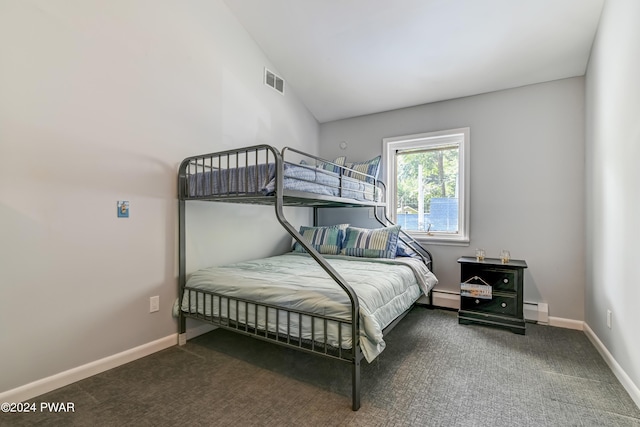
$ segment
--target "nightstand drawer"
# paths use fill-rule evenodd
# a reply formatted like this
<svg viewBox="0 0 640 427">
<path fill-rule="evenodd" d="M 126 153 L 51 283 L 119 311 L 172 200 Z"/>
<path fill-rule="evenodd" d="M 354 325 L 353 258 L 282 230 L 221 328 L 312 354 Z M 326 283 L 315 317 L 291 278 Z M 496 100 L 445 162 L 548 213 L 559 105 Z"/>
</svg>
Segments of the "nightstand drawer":
<svg viewBox="0 0 640 427">
<path fill-rule="evenodd" d="M 515 295 L 512 296 L 508 295 L 494 295 L 492 299 L 487 299 L 468 297 L 461 297 L 461 310 L 471 310 L 482 311 L 488 313 L 499 314 L 511 316 L 516 316 L 518 311 L 517 299 Z"/>
<path fill-rule="evenodd" d="M 480 271 L 473 269 L 475 271 L 465 271 L 465 275 L 471 275 L 472 278 L 475 275 L 482 278 L 487 284 L 491 285 L 494 291 L 498 291 L 502 290 L 509 291 L 516 291 L 516 288 L 518 280 L 518 270 L 495 268 L 487 267 L 489 268 L 484 268 Z M 463 281 L 467 279 L 463 279 Z"/>
</svg>

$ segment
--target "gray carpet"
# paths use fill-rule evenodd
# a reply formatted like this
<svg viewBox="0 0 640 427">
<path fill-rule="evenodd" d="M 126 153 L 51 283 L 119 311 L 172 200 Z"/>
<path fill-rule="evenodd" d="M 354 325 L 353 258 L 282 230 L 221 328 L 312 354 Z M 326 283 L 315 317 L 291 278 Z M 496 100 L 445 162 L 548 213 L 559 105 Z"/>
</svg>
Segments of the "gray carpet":
<svg viewBox="0 0 640 427">
<path fill-rule="evenodd" d="M 174 347 L 33 399 L 37 402 L 73 402 L 76 412 L 72 414 L 0 414 L 0 426 L 46 425 L 113 426 L 201 425 L 206 426 L 619 426 L 640 426 L 640 411 L 584 334 L 578 331 L 528 324 L 525 337 L 504 330 L 472 325 L 458 325 L 456 312 L 417 307 L 386 337 L 387 348 L 372 364 L 362 363 L 362 408 L 356 412 L 350 410 L 350 368 L 348 364 L 298 352 L 221 330 L 214 331 L 190 341 L 184 347 Z"/>
</svg>

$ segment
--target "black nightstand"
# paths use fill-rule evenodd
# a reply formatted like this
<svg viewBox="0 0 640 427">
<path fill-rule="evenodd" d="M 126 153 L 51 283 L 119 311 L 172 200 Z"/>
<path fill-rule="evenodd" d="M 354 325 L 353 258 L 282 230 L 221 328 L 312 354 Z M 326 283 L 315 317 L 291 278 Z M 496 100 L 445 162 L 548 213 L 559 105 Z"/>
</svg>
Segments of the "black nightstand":
<svg viewBox="0 0 640 427">
<path fill-rule="evenodd" d="M 502 263 L 501 259 L 486 258 L 482 261 L 478 261 L 475 257 L 462 257 L 458 259 L 461 267 L 461 292 L 460 307 L 458 318 L 460 324 L 468 324 L 473 323 L 506 328 L 517 334 L 525 334 L 525 322 L 523 314 L 523 289 L 524 269 L 528 267 L 524 260 L 511 260 L 507 263 Z"/>
</svg>

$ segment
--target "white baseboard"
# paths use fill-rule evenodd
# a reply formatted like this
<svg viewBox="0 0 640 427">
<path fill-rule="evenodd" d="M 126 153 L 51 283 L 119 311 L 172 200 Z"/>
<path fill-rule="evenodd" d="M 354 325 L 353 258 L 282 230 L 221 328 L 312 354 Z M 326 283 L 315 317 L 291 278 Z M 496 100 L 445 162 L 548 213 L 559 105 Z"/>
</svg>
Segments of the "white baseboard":
<svg viewBox="0 0 640 427">
<path fill-rule="evenodd" d="M 168 336 L 154 341 L 90 363 L 35 381 L 17 388 L 0 393 L 0 402 L 21 402 L 32 399 L 43 394 L 127 363 L 173 346 L 177 344 L 177 334 L 172 334 Z"/>
<path fill-rule="evenodd" d="M 551 316 L 547 318 L 549 320 L 548 324 L 551 326 L 564 328 L 569 329 L 580 330 L 580 331 L 584 330 L 584 322 L 576 320 L 556 317 L 551 317 Z"/>
<path fill-rule="evenodd" d="M 584 332 L 592 343 L 596 348 L 612 371 L 628 393 L 639 409 L 640 407 L 640 388 L 636 385 L 617 362 L 612 355 L 589 326 L 586 322 L 584 325 Z"/>
</svg>

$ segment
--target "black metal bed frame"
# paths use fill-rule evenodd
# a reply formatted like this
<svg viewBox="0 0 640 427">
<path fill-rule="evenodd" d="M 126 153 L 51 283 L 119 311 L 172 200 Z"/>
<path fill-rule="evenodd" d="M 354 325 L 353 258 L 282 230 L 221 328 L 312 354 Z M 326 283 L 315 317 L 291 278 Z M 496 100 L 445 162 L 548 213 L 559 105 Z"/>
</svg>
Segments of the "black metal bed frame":
<svg viewBox="0 0 640 427">
<path fill-rule="evenodd" d="M 178 177 L 179 222 L 179 343 L 186 343 L 186 317 L 206 322 L 222 328 L 287 347 L 347 362 L 352 365 L 352 408 L 355 412 L 360 406 L 360 364 L 363 357 L 359 341 L 359 303 L 356 293 L 348 283 L 328 262 L 323 256 L 307 243 L 299 232 L 285 219 L 283 206 L 301 206 L 314 208 L 314 223 L 317 224 L 318 208 L 329 207 L 374 207 L 374 218 L 384 226 L 393 225 L 386 215 L 386 203 L 374 200 L 362 201 L 284 189 L 284 154 L 288 152 L 325 164 L 330 164 L 340 168 L 340 182 L 338 191 L 341 195 L 342 174 L 347 169 L 318 157 L 287 147 L 280 152 L 270 145 L 258 145 L 186 158 L 180 165 Z M 186 287 L 186 202 L 190 200 L 203 200 L 219 202 L 257 204 L 274 206 L 277 219 L 283 227 L 308 253 L 346 293 L 350 300 L 351 312 L 350 321 L 281 307 L 250 300 L 230 297 L 213 292 Z M 227 189 L 226 193 L 188 195 L 188 177 L 195 175 L 195 183 L 207 173 L 215 170 L 219 173 L 246 173 L 243 188 Z M 275 162 L 275 194 L 266 195 L 249 189 L 247 168 Z M 401 239 L 418 253 L 433 272 L 432 255 L 410 236 L 401 230 Z M 306 320 L 312 325 L 311 339 L 302 338 L 302 326 L 298 327 L 299 336 L 291 336 L 291 322 L 292 316 L 300 324 Z M 331 325 L 337 325 L 339 334 L 338 347 L 327 344 L 327 328 Z M 190 308 L 194 297 L 196 306 L 203 304 L 203 313 L 181 310 L 185 293 Z M 342 348 L 342 331 L 344 327 L 350 329 L 352 340 L 351 348 Z M 384 185 L 374 177 L 366 175 L 374 192 L 379 191 L 384 195 Z M 408 313 L 408 309 L 382 331 L 386 333 Z M 275 330 L 270 330 L 268 318 L 275 315 Z M 313 326 L 320 321 L 322 336 L 317 336 Z M 287 332 L 283 334 L 279 329 L 280 322 L 285 321 Z M 258 312 L 263 312 L 265 318 L 264 325 L 260 325 Z M 379 207 L 384 211 L 384 218 L 379 217 Z M 255 313 L 253 319 L 248 318 L 251 310 Z M 245 314 L 243 319 L 239 314 L 243 309 Z M 433 302 L 430 292 L 429 303 Z M 210 180 L 214 175 L 209 173 Z M 231 313 L 235 310 L 235 318 Z"/>
</svg>

